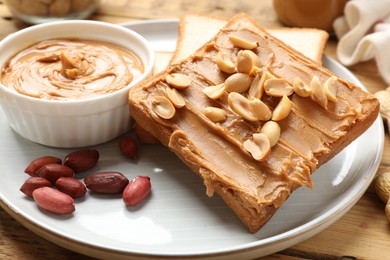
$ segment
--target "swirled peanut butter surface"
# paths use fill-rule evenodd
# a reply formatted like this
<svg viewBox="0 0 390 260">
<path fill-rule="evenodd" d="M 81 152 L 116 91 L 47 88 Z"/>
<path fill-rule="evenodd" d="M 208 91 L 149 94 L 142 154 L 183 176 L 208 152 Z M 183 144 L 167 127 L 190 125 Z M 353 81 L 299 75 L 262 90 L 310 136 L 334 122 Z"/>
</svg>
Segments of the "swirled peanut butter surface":
<svg viewBox="0 0 390 260">
<path fill-rule="evenodd" d="M 114 92 L 127 86 L 135 78 L 142 74 L 143 70 L 143 65 L 139 58 L 132 52 L 122 47 L 112 44 L 99 41 L 75 39 L 51 39 L 42 41 L 27 48 L 18 53 L 9 60 L 1 72 L 1 83 L 11 89 L 25 95 L 37 98 L 52 100 L 73 100 L 90 98 Z"/>
</svg>

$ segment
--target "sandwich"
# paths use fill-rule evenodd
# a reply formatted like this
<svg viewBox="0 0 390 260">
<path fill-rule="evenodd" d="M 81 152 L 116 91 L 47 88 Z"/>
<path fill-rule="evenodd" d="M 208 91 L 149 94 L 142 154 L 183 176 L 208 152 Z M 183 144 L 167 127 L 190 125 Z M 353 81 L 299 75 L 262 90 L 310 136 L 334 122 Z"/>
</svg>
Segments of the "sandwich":
<svg viewBox="0 0 390 260">
<path fill-rule="evenodd" d="M 208 41 L 186 58 L 170 63 L 166 69 L 131 89 L 129 93 L 129 109 L 137 124 L 173 152 L 202 179 L 208 196 L 219 195 L 238 217 L 252 234 L 259 231 L 295 190 L 303 186 L 313 188 L 311 175 L 322 165 L 328 161 L 369 128 L 378 116 L 379 104 L 376 98 L 359 87 L 338 77 L 330 71 L 270 34 L 246 14 L 240 13 L 233 17 Z"/>
</svg>

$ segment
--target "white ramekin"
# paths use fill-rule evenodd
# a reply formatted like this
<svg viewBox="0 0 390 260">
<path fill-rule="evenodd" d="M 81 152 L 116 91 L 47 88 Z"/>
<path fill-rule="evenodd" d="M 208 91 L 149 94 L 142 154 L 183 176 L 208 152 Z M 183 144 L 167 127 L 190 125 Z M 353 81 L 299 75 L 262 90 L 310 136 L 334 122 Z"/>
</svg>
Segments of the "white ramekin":
<svg viewBox="0 0 390 260">
<path fill-rule="evenodd" d="M 48 23 L 33 26 L 19 31 L 8 36 L 0 42 L 0 69 L 4 67 L 5 63 L 15 54 L 35 43 L 46 39 L 59 38 L 73 38 L 99 40 L 116 44 L 127 48 L 135 53 L 141 60 L 144 65 L 144 72 L 140 77 L 136 78 L 126 87 L 116 92 L 89 99 L 68 101 L 46 100 L 31 97 L 15 92 L 0 83 L 0 103 L 12 129 L 24 137 L 34 142 L 53 147 L 71 148 L 95 145 L 109 141 L 130 129 L 130 115 L 128 107 L 128 92 L 130 88 L 151 75 L 154 62 L 154 54 L 147 41 L 140 35 L 135 32 L 121 26 L 97 21 L 72 20 Z"/>
</svg>

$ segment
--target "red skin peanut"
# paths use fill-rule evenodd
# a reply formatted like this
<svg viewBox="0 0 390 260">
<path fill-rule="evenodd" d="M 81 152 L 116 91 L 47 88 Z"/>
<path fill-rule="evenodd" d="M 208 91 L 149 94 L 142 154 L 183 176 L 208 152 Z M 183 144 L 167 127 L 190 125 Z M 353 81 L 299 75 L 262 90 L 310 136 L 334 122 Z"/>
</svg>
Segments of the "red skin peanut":
<svg viewBox="0 0 390 260">
<path fill-rule="evenodd" d="M 57 214 L 69 214 L 75 211 L 74 201 L 73 198 L 66 194 L 50 187 L 41 187 L 33 191 L 32 195 L 37 205 L 41 208 L 50 212 Z"/>
<path fill-rule="evenodd" d="M 80 198 L 84 196 L 86 194 L 87 190 L 85 186 L 82 182 L 77 179 L 70 177 L 60 177 L 55 183 L 55 185 L 59 191 L 60 191 L 72 197 L 73 198 Z"/>
<path fill-rule="evenodd" d="M 46 179 L 52 183 L 53 184 L 55 184 L 56 180 L 61 177 L 73 177 L 74 173 L 73 169 L 61 164 L 47 164 L 43 166 L 37 171 L 37 175 Z"/>
<path fill-rule="evenodd" d="M 122 193 L 125 188 L 130 181 L 122 174 L 118 172 L 98 172 L 90 175 L 84 178 L 84 183 L 86 184 L 87 188 L 94 192 L 98 193 L 107 194 L 117 194 Z"/>
<path fill-rule="evenodd" d="M 69 153 L 65 158 L 63 164 L 73 169 L 76 173 L 88 170 L 94 167 L 97 163 L 99 159 L 99 153 L 97 150 L 89 149 L 82 149 Z"/>
<path fill-rule="evenodd" d="M 136 142 L 135 139 L 129 136 L 124 136 L 120 138 L 119 143 L 119 147 L 122 154 L 126 157 L 132 159 L 136 159 L 138 156 L 138 147 Z"/>
<path fill-rule="evenodd" d="M 122 196 L 124 203 L 128 206 L 133 206 L 141 202 L 142 201 L 150 194 L 151 190 L 151 186 L 150 177 L 146 176 L 138 176 L 132 180 L 126 187 L 124 191 Z"/>
<path fill-rule="evenodd" d="M 31 177 L 24 182 L 20 189 L 20 191 L 21 191 L 28 196 L 32 196 L 33 191 L 38 188 L 45 187 L 51 187 L 52 185 L 49 181 L 44 178 L 40 177 Z"/>
<path fill-rule="evenodd" d="M 61 164 L 62 162 L 63 161 L 59 158 L 52 156 L 41 156 L 43 157 L 39 157 L 30 162 L 30 164 L 25 168 L 24 172 L 34 177 L 34 176 L 38 176 L 36 173 L 41 167 L 47 164 L 53 164 L 53 163 L 57 164 Z"/>
</svg>

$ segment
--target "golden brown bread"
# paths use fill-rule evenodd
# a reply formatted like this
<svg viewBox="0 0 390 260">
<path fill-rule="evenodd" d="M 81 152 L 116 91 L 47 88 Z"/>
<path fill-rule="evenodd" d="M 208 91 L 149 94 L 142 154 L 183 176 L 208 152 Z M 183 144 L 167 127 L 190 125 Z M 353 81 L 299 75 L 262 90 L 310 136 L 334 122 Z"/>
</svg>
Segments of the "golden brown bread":
<svg viewBox="0 0 390 260">
<path fill-rule="evenodd" d="M 179 28 L 179 32 L 176 49 L 171 60 L 172 63 L 188 57 L 205 43 L 211 39 L 220 29 L 226 25 L 227 21 L 225 20 L 209 16 L 196 14 L 185 14 L 180 17 Z M 280 28 L 266 28 L 267 32 L 308 57 L 320 64 L 322 63 L 323 50 L 328 39 L 328 34 L 326 31 L 312 28 L 299 28 L 284 27 Z"/>
<path fill-rule="evenodd" d="M 291 112 L 286 118 L 278 121 L 281 129 L 280 139 L 264 160 L 255 160 L 242 144 L 261 131 L 264 121 L 247 121 L 229 106 L 227 92 L 219 99 L 210 99 L 202 92 L 205 87 L 222 84 L 229 75 L 221 72 L 215 62 L 218 51 L 229 53 L 234 57 L 240 49 L 232 44 L 229 36 L 234 35 L 258 44 L 254 51 L 261 59 L 261 69 L 285 80 L 290 84 L 298 77 L 308 85 L 315 75 L 322 84 L 335 75 L 272 36 L 260 27 L 250 18 L 244 14 L 239 14 L 231 19 L 223 29 L 209 42 L 187 59 L 171 65 L 164 71 L 130 90 L 129 103 L 131 113 L 141 127 L 145 129 L 176 154 L 186 164 L 203 179 L 208 195 L 219 194 L 252 233 L 257 232 L 283 204 L 293 191 L 302 186 L 312 187 L 311 173 L 338 153 L 365 131 L 376 119 L 379 109 L 379 104 L 375 97 L 350 83 L 338 78 L 335 82 L 337 93 L 337 102 L 329 101 L 325 108 L 313 97 L 302 97 L 294 93 L 288 97 L 291 102 Z M 185 107 L 177 108 L 173 117 L 165 120 L 152 108 L 160 105 L 155 98 L 167 96 L 167 76 L 178 72 L 190 78 L 190 87 L 179 91 L 185 99 Z M 222 108 L 226 114 L 226 120 L 216 123 L 208 119 L 203 112 L 205 108 L 210 106 Z M 260 99 L 274 112 L 280 98 L 265 95 Z"/>
</svg>

